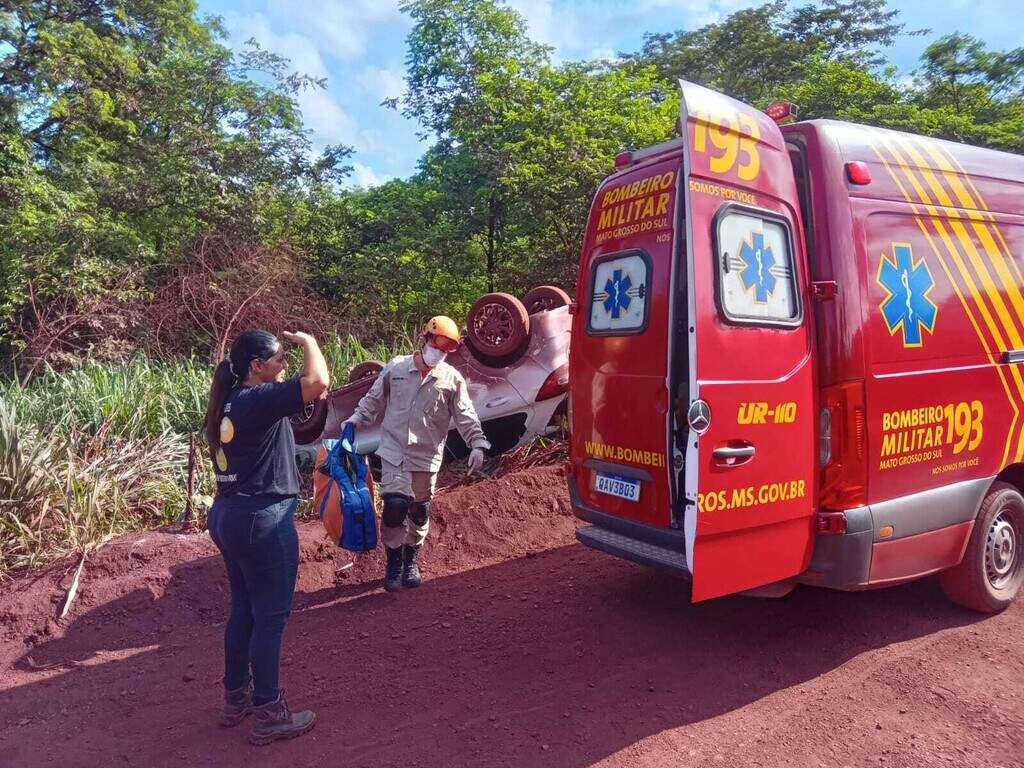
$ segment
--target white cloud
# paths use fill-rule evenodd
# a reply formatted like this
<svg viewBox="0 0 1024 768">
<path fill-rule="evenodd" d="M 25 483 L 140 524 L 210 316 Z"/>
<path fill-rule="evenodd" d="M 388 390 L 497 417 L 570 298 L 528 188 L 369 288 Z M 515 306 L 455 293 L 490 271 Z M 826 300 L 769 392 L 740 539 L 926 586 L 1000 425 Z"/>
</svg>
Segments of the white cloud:
<svg viewBox="0 0 1024 768">
<path fill-rule="evenodd" d="M 557 30 L 553 28 L 554 11 L 552 0 L 508 0 L 508 5 L 517 11 L 526 22 L 531 36 L 540 42 L 557 46 L 561 40 L 557 39 Z"/>
<path fill-rule="evenodd" d="M 612 58 L 617 51 L 608 44 L 610 39 L 618 38 L 622 29 L 631 27 L 655 31 L 655 27 L 672 29 L 696 28 L 715 21 L 741 7 L 753 5 L 759 0 L 632 0 L 628 3 L 610 2 L 603 0 L 505 0 L 525 19 L 531 38 L 554 47 L 556 61 L 583 59 Z M 651 26 L 655 18 L 660 23 Z"/>
<path fill-rule="evenodd" d="M 354 162 L 352 176 L 350 177 L 348 186 L 362 188 L 367 188 L 380 185 L 389 180 L 379 175 L 371 168 L 361 163 Z"/>
<path fill-rule="evenodd" d="M 583 59 L 590 61 L 615 59 L 617 56 L 617 51 L 610 47 L 603 47 L 599 46 L 591 49 L 584 54 Z"/>
<path fill-rule="evenodd" d="M 253 38 L 265 49 L 289 59 L 291 70 L 318 78 L 326 78 L 329 72 L 314 42 L 304 35 L 293 32 L 278 34 L 274 32 L 269 19 L 261 13 L 246 15 L 230 13 L 225 16 L 225 22 L 235 47 L 239 49 L 246 40 Z M 297 94 L 296 98 L 305 126 L 311 130 L 315 147 L 319 149 L 333 143 L 358 144 L 360 133 L 360 127 L 332 96 L 329 90 L 310 86 Z"/>
<path fill-rule="evenodd" d="M 397 0 L 321 0 L 315 3 L 297 4 L 292 0 L 269 0 L 268 5 L 273 16 L 290 25 L 300 29 L 319 43 L 326 55 L 341 59 L 352 59 L 360 57 L 367 51 L 374 27 L 384 23 L 398 23 L 407 18 L 399 11 Z"/>
<path fill-rule="evenodd" d="M 380 101 L 400 96 L 405 91 L 404 71 L 396 68 L 386 68 L 369 66 L 362 69 L 358 77 L 358 81 L 367 92 Z"/>
</svg>

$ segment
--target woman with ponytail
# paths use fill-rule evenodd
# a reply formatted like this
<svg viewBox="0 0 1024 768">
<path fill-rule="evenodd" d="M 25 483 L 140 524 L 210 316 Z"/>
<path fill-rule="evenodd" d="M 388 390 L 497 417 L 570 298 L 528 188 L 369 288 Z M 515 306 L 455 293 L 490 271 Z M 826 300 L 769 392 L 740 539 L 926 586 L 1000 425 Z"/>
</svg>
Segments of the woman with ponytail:
<svg viewBox="0 0 1024 768">
<path fill-rule="evenodd" d="M 313 711 L 290 712 L 278 684 L 279 662 L 283 630 L 291 609 L 298 564 L 298 538 L 293 519 L 300 483 L 296 462 L 294 438 L 289 417 L 324 395 L 329 384 L 327 366 L 316 340 L 306 333 L 284 333 L 284 340 L 301 346 L 305 357 L 301 374 L 286 380 L 286 354 L 276 336 L 264 330 L 247 330 L 234 341 L 228 357 L 215 369 L 204 427 L 214 463 L 217 495 L 208 518 L 208 528 L 225 561 L 231 589 L 231 609 L 225 629 L 225 704 L 220 723 L 227 726 L 237 725 L 250 713 L 256 716 L 249 740 L 256 745 L 302 735 L 314 725 Z"/>
</svg>

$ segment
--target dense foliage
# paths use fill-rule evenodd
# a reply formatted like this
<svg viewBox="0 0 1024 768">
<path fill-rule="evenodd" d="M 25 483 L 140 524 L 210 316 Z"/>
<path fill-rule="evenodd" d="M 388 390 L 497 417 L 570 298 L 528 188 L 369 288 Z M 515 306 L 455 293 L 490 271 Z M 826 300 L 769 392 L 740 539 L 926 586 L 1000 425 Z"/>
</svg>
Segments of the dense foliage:
<svg viewBox="0 0 1024 768">
<path fill-rule="evenodd" d="M 439 309 L 461 315 L 481 292 L 492 288 L 521 293 L 536 283 L 555 281 L 570 288 L 590 197 L 618 151 L 667 139 L 676 127 L 679 76 L 762 106 L 781 97 L 799 103 L 804 117 L 839 117 L 1011 150 L 1024 150 L 1024 48 L 1000 53 L 967 35 L 953 34 L 924 45 L 920 68 L 909 78 L 886 65 L 885 49 L 901 36 L 927 33 L 906 29 L 886 0 L 827 0 L 805 5 L 773 0 L 698 29 L 647 35 L 642 50 L 605 62 L 556 62 L 550 49 L 531 40 L 522 18 L 499 0 L 403 0 L 401 7 L 415 23 L 408 38 L 406 93 L 387 104 L 417 122 L 431 142 L 415 175 L 366 190 L 344 188 L 350 148 L 333 146 L 315 158 L 294 97 L 303 89 L 322 87 L 252 41 L 241 53 L 227 49 L 218 20 L 197 18 L 195 0 L 13 0 L 0 13 L 0 341 L 16 358 L 20 371 L 36 371 L 43 360 L 125 353 L 140 346 L 166 354 L 166 338 L 151 327 L 150 296 L 167 296 L 169 285 L 211 236 L 246 242 L 253 262 L 269 249 L 277 269 L 286 263 L 313 297 L 297 304 L 319 314 L 309 327 L 354 326 L 373 338 L 391 337 Z M 224 341 L 201 328 L 178 332 L 176 353 L 214 352 Z M 228 275 L 210 272 L 210 290 L 228 296 L 240 282 L 237 270 Z"/>
<path fill-rule="evenodd" d="M 6 3 L 0 17 L 0 252 L 0 339 L 10 345 L 30 341 L 38 324 L 52 321 L 51 308 L 73 312 L 70 302 L 104 293 L 143 295 L 158 273 L 153 267 L 177 259 L 183 246 L 202 233 L 222 227 L 261 237 L 282 237 L 285 213 L 273 204 L 284 196 L 340 177 L 347 148 L 331 148 L 315 160 L 293 96 L 301 89 L 323 85 L 290 72 L 286 61 L 252 44 L 239 56 L 221 44 L 218 23 L 197 20 L 194 0 L 21 0 Z M 113 329 L 96 326 L 90 338 L 102 338 Z"/>
</svg>

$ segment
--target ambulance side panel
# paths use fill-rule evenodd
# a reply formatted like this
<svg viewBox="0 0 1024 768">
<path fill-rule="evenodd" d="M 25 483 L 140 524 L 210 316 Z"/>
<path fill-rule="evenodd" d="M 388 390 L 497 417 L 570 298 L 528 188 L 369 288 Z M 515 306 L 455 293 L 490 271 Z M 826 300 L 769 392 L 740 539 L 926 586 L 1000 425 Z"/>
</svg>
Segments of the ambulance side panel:
<svg viewBox="0 0 1024 768">
<path fill-rule="evenodd" d="M 848 518 L 868 520 L 871 532 L 870 561 L 860 585 L 895 583 L 956 565 L 962 557 L 979 505 L 994 477 L 1024 460 L 1024 372 L 1014 352 L 1024 349 L 1024 286 L 1019 254 L 1024 253 L 1024 183 L 1024 161 L 1016 157 L 907 134 L 828 122 L 821 128 L 840 149 L 843 162 L 866 162 L 873 178 L 867 186 L 848 185 L 853 247 L 847 256 L 856 262 L 860 285 L 842 288 L 858 291 L 863 315 L 864 368 L 857 358 L 837 359 L 832 368 L 837 379 L 864 377 L 867 474 L 866 508 L 848 512 Z M 844 257 L 842 245 L 831 240 L 831 261 Z"/>
</svg>

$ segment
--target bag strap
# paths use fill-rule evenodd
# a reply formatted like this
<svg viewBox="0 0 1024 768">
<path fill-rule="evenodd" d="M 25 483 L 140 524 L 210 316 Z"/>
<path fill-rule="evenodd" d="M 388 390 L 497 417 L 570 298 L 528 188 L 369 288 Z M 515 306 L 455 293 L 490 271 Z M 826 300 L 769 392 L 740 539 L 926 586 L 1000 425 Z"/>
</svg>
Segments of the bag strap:
<svg viewBox="0 0 1024 768">
<path fill-rule="evenodd" d="M 355 424 L 349 423 L 344 426 L 341 439 L 340 438 L 338 445 L 340 449 L 338 458 L 341 470 L 345 472 L 354 486 L 358 480 L 359 472 L 359 464 L 363 459 L 356 451 L 354 446 L 355 434 Z"/>
</svg>

